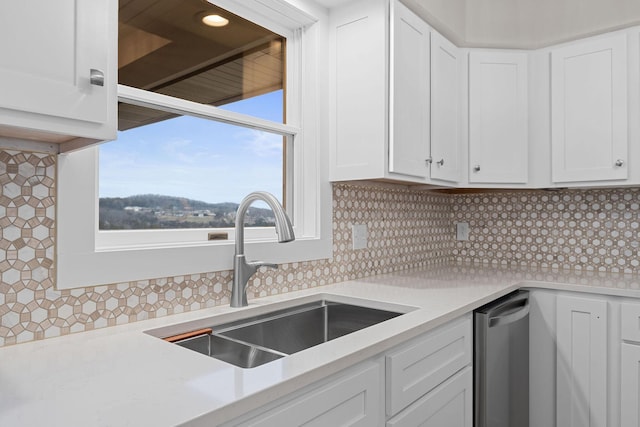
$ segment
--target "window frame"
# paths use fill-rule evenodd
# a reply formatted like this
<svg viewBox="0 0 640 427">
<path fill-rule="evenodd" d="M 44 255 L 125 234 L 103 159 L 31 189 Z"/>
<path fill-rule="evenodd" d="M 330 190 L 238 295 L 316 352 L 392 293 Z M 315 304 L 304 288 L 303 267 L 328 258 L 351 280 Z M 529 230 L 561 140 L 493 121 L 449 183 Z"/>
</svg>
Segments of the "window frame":
<svg viewBox="0 0 640 427">
<path fill-rule="evenodd" d="M 288 206 L 287 210 L 294 223 L 294 232 L 296 223 L 293 214 L 296 210 L 292 175 L 295 169 L 294 155 L 295 149 L 294 141 L 300 133 L 300 127 L 275 122 L 210 106 L 147 91 L 123 85 L 118 85 L 118 100 L 129 104 L 163 111 L 182 116 L 184 115 L 216 121 L 255 130 L 264 131 L 284 137 L 286 146 L 285 179 L 287 181 L 285 186 L 287 194 L 283 195 L 287 200 L 293 200 L 293 206 Z M 113 250 L 131 248 L 160 247 L 164 245 L 183 245 L 207 243 L 206 238 L 208 232 L 227 232 L 233 239 L 235 234 L 234 228 L 196 228 L 192 229 L 157 230 L 96 230 L 96 250 Z M 270 239 L 275 233 L 275 227 L 252 227 L 245 230 L 245 239 Z M 295 110 L 298 106 L 293 105 L 291 109 Z"/>
<path fill-rule="evenodd" d="M 323 55 L 326 51 L 326 10 L 310 2 L 297 1 L 295 6 L 285 0 L 249 0 L 242 5 L 230 0 L 215 0 L 215 4 L 287 37 L 287 124 L 281 124 L 184 100 L 177 102 L 169 97 L 124 86 L 118 86 L 118 95 L 128 102 L 173 108 L 195 115 L 227 121 L 288 136 L 293 165 L 288 187 L 293 193 L 293 221 L 295 225 L 296 241 L 286 244 L 275 244 L 276 236 L 270 227 L 255 230 L 254 237 L 247 233 L 246 252 L 249 259 L 263 259 L 275 263 L 295 262 L 329 258 L 332 250 L 331 231 L 331 193 L 327 175 L 327 146 L 320 143 L 328 138 L 326 127 L 319 123 L 327 119 L 320 113 L 327 104 L 319 77 L 325 74 L 320 68 L 324 66 Z M 232 229 L 227 241 L 152 244 L 144 247 L 115 245 L 108 248 L 98 246 L 98 146 L 88 148 L 58 156 L 57 253 L 57 289 L 65 289 L 227 270 L 231 270 L 234 248 L 234 234 Z M 165 229 L 156 233 L 173 232 Z"/>
</svg>

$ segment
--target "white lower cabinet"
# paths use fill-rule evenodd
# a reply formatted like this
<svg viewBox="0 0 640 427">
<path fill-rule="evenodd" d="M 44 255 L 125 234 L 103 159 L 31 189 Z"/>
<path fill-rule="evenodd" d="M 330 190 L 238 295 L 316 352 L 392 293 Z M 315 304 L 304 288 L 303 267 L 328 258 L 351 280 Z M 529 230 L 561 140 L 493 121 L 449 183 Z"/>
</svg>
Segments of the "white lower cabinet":
<svg viewBox="0 0 640 427">
<path fill-rule="evenodd" d="M 358 427 L 409 426 L 448 427 L 471 427 L 473 402 L 472 391 L 472 317 L 468 314 L 397 346 L 379 357 L 349 368 L 319 383 L 313 384 L 223 425 L 227 427 L 235 426 L 254 427 L 312 426 L 323 427 L 353 426 Z M 192 425 L 210 425 L 203 419 Z"/>
<path fill-rule="evenodd" d="M 387 421 L 386 427 L 407 427 L 411 426 L 436 427 L 471 427 L 473 423 L 473 414 L 472 410 L 473 400 L 473 372 L 470 366 L 459 372 L 429 393 L 412 404 L 398 415 Z"/>
<path fill-rule="evenodd" d="M 455 320 L 423 335 L 387 353 L 386 357 L 387 401 L 388 427 L 412 426 L 453 427 L 471 427 L 473 402 L 472 351 L 473 336 L 471 315 L 467 315 L 460 319 Z"/>
<path fill-rule="evenodd" d="M 640 427 L 640 303 L 635 299 L 544 290 L 531 290 L 530 343 L 531 427 L 603 427 L 607 426 Z M 374 359 L 366 361 L 234 420 L 223 426 L 330 426 L 403 427 L 412 426 L 435 427 L 472 427 L 473 423 L 472 317 L 471 313 L 403 343 Z"/>
<path fill-rule="evenodd" d="M 600 296 L 575 293 L 532 290 L 532 306 L 530 322 L 530 368 L 531 388 L 530 427 L 619 427 L 640 427 L 640 301 L 632 299 L 610 296 Z"/>
<path fill-rule="evenodd" d="M 387 415 L 392 416 L 416 400 L 430 391 L 460 370 L 472 363 L 472 344 L 471 317 L 464 317 L 415 339 L 387 353 L 386 358 L 387 386 Z"/>
<path fill-rule="evenodd" d="M 635 345 L 624 343 L 622 345 L 621 378 L 621 427 L 636 427 L 640 426 L 640 345 Z"/>
<path fill-rule="evenodd" d="M 293 398 L 284 402 L 276 402 L 275 406 L 265 410 L 260 410 L 225 425 L 225 426 L 262 427 L 304 426 L 344 426 L 363 427 L 382 426 L 384 422 L 384 382 L 383 369 L 381 361 L 365 362 L 340 374 L 338 378 L 309 391 L 305 391 Z"/>
<path fill-rule="evenodd" d="M 629 341 L 640 344 L 640 303 L 632 303 L 628 302 L 621 304 L 621 338 L 626 341 Z"/>
<path fill-rule="evenodd" d="M 603 298 L 559 295 L 557 302 L 557 426 L 568 427 L 607 426 L 608 382 L 608 323 L 607 300 Z"/>
<path fill-rule="evenodd" d="M 621 338 L 623 341 L 621 345 L 621 403 L 620 407 L 621 411 L 621 427 L 636 427 L 640 426 L 640 303 L 623 303 L 621 306 Z"/>
</svg>

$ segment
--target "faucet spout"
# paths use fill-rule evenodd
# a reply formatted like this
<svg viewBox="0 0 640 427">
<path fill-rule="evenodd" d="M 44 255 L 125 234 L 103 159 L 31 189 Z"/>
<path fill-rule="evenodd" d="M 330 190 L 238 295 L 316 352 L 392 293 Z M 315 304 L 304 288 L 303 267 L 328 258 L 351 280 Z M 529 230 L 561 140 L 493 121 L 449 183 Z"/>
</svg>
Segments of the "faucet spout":
<svg viewBox="0 0 640 427">
<path fill-rule="evenodd" d="M 275 217 L 275 227 L 279 243 L 289 242 L 295 240 L 295 237 L 292 225 L 283 207 L 273 195 L 267 192 L 253 192 L 246 196 L 241 202 L 236 213 L 235 235 L 234 275 L 233 279 L 231 301 L 231 307 L 243 307 L 248 305 L 246 293 L 246 287 L 249 279 L 261 266 L 277 268 L 277 265 L 258 261 L 256 262 L 247 262 L 244 252 L 244 218 L 249 207 L 254 201 L 261 200 L 267 203 L 272 210 Z"/>
</svg>

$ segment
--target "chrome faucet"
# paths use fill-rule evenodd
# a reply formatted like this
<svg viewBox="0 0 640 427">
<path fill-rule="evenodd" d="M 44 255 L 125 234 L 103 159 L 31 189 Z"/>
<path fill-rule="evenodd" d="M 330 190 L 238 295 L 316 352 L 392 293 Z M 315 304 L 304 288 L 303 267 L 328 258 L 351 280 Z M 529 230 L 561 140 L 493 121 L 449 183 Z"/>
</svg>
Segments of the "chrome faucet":
<svg viewBox="0 0 640 427">
<path fill-rule="evenodd" d="M 295 237 L 292 225 L 283 207 L 273 195 L 267 192 L 253 192 L 246 196 L 241 202 L 236 213 L 235 228 L 235 240 L 234 273 L 230 306 L 233 307 L 243 307 L 248 305 L 246 291 L 246 287 L 249 279 L 262 266 L 273 268 L 278 268 L 277 264 L 267 263 L 259 261 L 247 262 L 244 253 L 244 220 L 246 212 L 249 207 L 254 201 L 261 200 L 267 203 L 274 213 L 275 219 L 275 229 L 278 236 L 278 242 L 283 243 L 295 240 Z"/>
</svg>

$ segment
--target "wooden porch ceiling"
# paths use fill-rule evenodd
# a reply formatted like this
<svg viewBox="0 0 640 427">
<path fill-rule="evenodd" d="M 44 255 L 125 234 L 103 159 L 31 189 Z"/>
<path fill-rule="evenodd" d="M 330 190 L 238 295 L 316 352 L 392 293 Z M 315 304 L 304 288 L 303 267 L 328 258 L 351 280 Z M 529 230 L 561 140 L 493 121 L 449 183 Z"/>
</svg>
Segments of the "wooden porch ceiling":
<svg viewBox="0 0 640 427">
<path fill-rule="evenodd" d="M 280 36 L 202 0 L 120 0 L 119 51 L 119 83 L 201 103 L 219 106 L 228 103 L 277 90 L 283 88 L 284 70 L 285 40 Z M 119 110 L 119 129 L 124 130 L 167 119 L 174 116 L 162 112 L 120 103 Z M 220 28 L 209 27 L 201 23 L 200 18 L 209 13 L 218 14 L 230 20 L 229 25 Z"/>
</svg>

